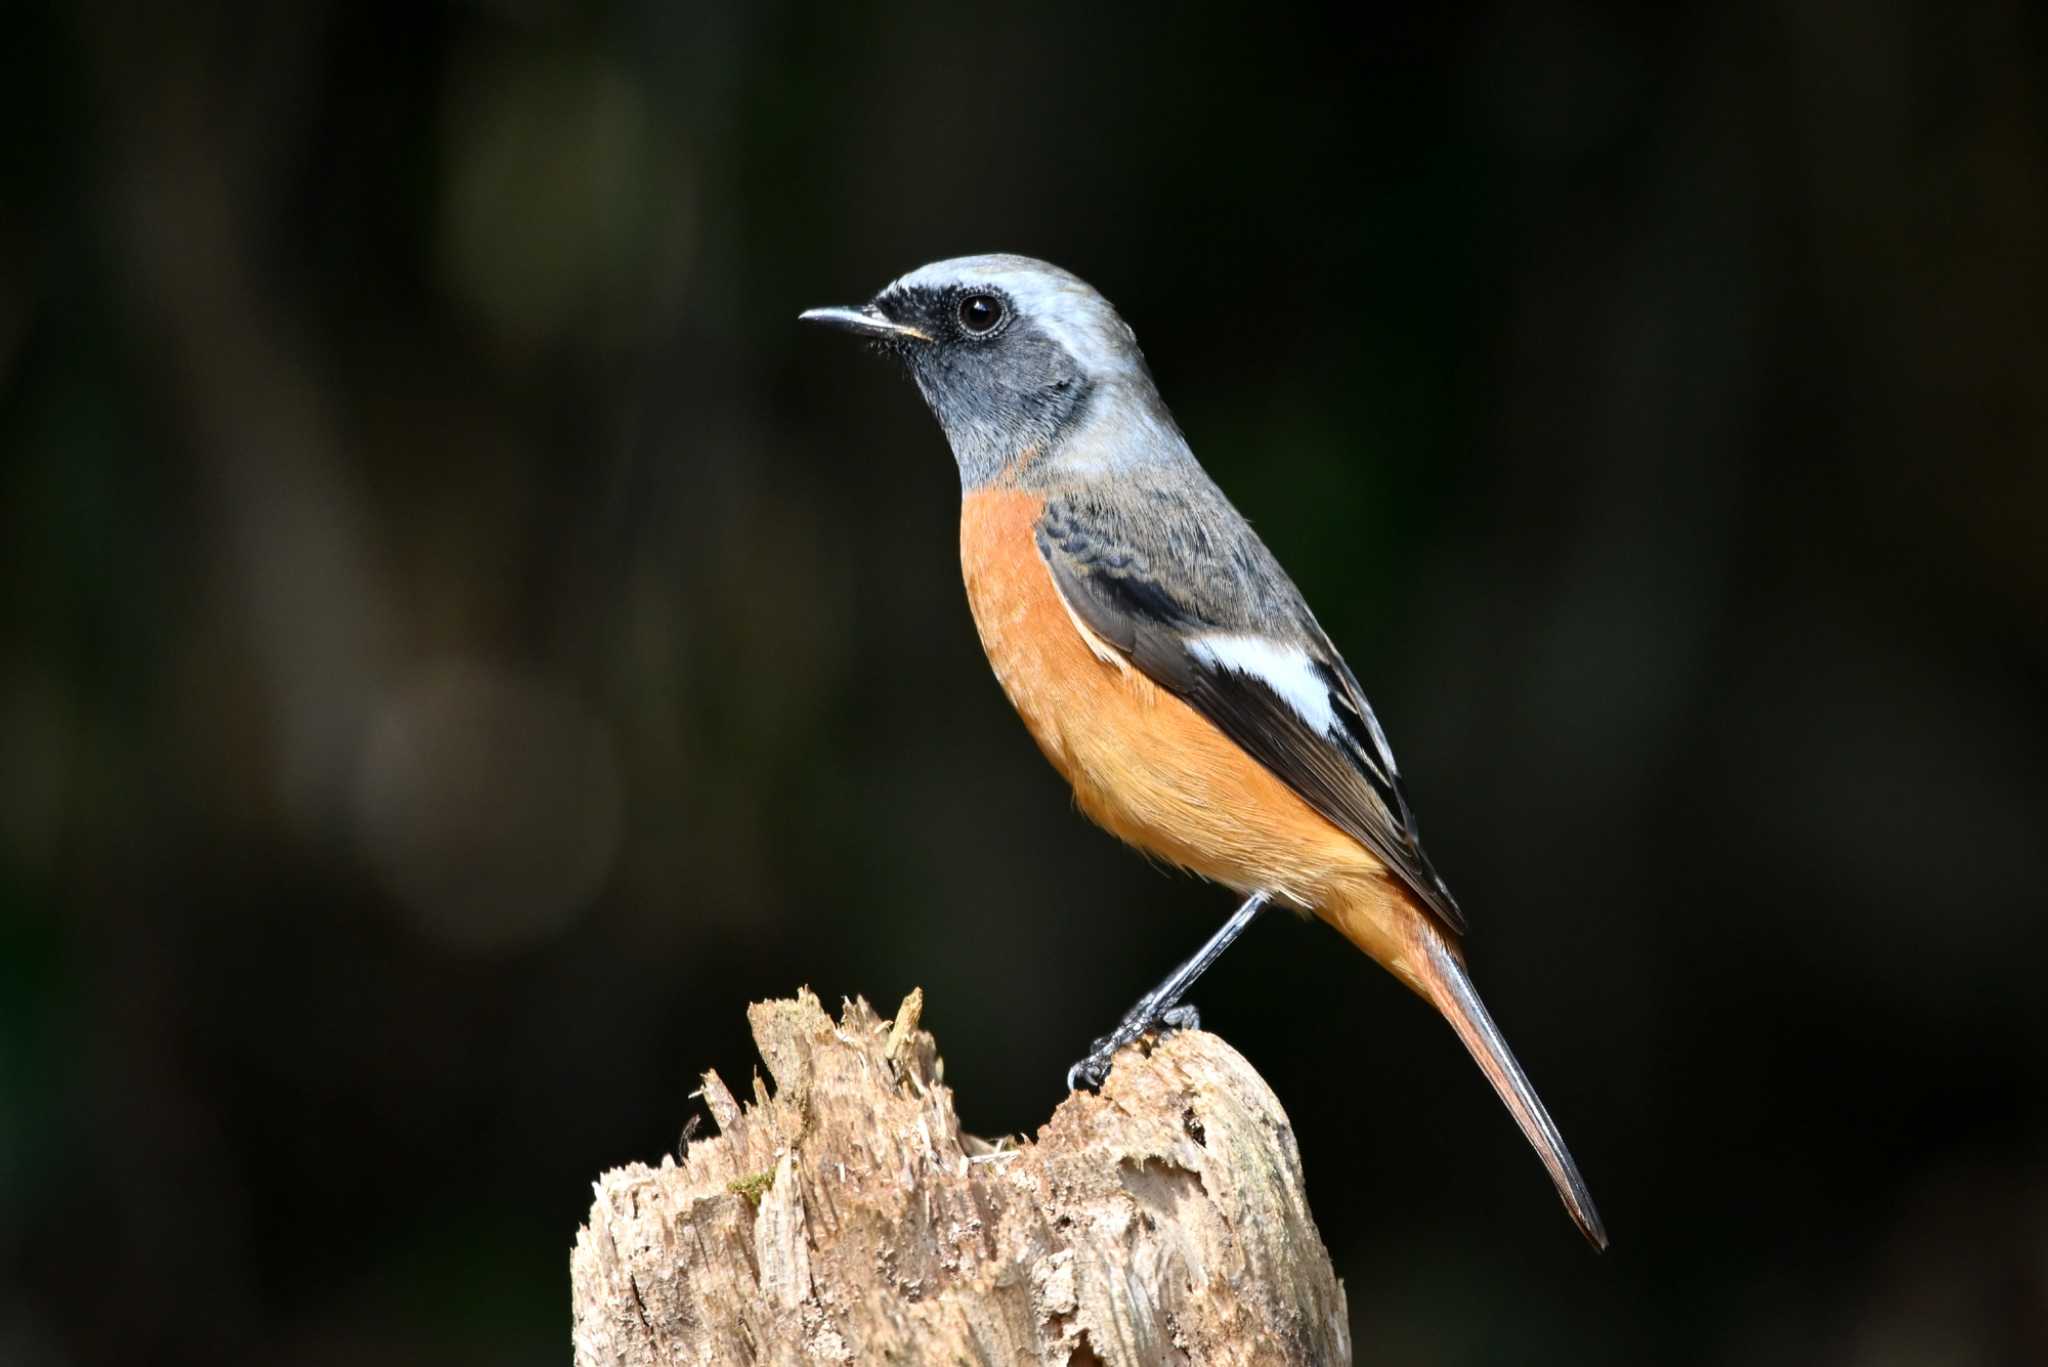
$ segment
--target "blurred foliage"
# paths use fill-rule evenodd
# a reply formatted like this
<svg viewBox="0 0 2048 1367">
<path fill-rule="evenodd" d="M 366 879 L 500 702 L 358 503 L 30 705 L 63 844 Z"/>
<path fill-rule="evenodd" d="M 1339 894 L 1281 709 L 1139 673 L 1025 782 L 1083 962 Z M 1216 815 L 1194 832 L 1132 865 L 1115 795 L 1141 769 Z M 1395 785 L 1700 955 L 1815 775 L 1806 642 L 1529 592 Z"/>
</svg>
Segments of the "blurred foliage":
<svg viewBox="0 0 2048 1367">
<path fill-rule="evenodd" d="M 804 984 L 892 1004 L 921 983 L 971 1127 L 1026 1131 L 1057 1102 L 1065 1063 L 1228 908 L 1222 893 L 1154 870 L 1084 825 L 987 678 L 957 584 L 952 463 L 907 384 L 794 316 L 963 250 L 1017 249 L 1073 267 L 1123 307 L 1195 447 L 1284 558 L 1381 707 L 1438 858 L 1472 916 L 1475 972 L 1594 1182 L 1617 1246 L 1587 1256 L 1506 1118 L 1439 1023 L 1317 925 L 1265 925 L 1204 984 L 1205 1017 L 1259 1065 L 1290 1109 L 1363 1343 L 1377 1362 L 1998 1364 L 2048 1361 L 2048 1023 L 2037 978 L 2048 944 L 2048 632 L 2048 53 L 2038 7 L 2001 3 L 1199 9 L 499 3 L 15 7 L 0 54 L 0 544 L 0 1362 L 560 1362 L 567 1350 L 565 1257 L 596 1171 L 672 1148 L 700 1068 L 749 1073 L 742 1004 Z"/>
</svg>

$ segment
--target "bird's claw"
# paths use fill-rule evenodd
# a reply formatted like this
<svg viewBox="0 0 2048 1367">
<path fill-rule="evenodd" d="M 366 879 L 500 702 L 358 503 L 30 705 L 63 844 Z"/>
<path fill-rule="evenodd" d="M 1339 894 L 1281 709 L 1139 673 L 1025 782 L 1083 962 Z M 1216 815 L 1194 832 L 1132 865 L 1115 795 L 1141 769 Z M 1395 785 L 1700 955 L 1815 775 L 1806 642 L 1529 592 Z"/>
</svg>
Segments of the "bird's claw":
<svg viewBox="0 0 2048 1367">
<path fill-rule="evenodd" d="M 1087 1057 L 1070 1066 L 1066 1079 L 1070 1092 L 1087 1091 L 1098 1091 L 1106 1080 L 1111 1064 L 1111 1057 L 1092 1053 Z"/>
<path fill-rule="evenodd" d="M 1199 1010 L 1191 1004 L 1179 1004 L 1160 1012 L 1148 1003 L 1126 1017 L 1111 1034 L 1092 1041 L 1090 1054 L 1070 1067 L 1067 1074 L 1067 1085 L 1071 1091 L 1100 1089 L 1111 1072 L 1116 1054 L 1148 1033 L 1164 1036 L 1178 1030 L 1200 1028 Z"/>
</svg>

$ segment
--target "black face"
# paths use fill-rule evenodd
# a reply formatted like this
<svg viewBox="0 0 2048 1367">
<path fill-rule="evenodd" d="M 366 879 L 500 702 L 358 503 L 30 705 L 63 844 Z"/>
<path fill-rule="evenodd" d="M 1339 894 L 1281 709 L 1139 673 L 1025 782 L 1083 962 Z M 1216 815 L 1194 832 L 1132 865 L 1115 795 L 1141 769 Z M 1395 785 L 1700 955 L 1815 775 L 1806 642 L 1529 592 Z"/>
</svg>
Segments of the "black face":
<svg viewBox="0 0 2048 1367">
<path fill-rule="evenodd" d="M 1009 329 L 1017 317 L 1014 302 L 1005 292 L 994 288 L 963 285 L 938 289 L 927 287 L 894 290 L 877 297 L 873 305 L 893 321 L 915 327 L 933 339 L 933 343 L 908 342 L 912 346 L 992 343 Z"/>
<path fill-rule="evenodd" d="M 905 337 L 884 339 L 885 347 L 904 361 L 948 437 L 970 484 L 1031 449 L 1048 450 L 1085 409 L 1092 385 L 1073 357 L 1029 316 L 1020 313 L 1012 296 L 999 288 L 970 281 L 944 287 L 922 286 L 895 289 L 878 296 L 871 306 L 891 320 L 920 331 L 929 341 Z"/>
</svg>

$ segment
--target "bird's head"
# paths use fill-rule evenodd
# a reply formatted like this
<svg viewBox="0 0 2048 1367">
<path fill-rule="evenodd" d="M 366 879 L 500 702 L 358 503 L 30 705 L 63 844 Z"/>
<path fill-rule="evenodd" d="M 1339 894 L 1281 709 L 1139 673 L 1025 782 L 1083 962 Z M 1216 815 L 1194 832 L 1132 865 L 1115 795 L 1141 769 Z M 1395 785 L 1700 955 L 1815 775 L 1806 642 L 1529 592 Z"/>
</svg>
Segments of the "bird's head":
<svg viewBox="0 0 2048 1367">
<path fill-rule="evenodd" d="M 1098 432 L 1105 423 L 1127 425 L 1117 449 L 1141 451 L 1162 424 L 1177 446 L 1178 434 L 1161 406 L 1134 333 L 1098 291 L 1066 271 L 1033 258 L 998 254 L 956 258 L 923 266 L 885 287 L 863 306 L 811 309 L 801 317 L 869 339 L 904 362 L 948 438 L 967 489 L 983 486 L 1022 463 L 1049 456 L 1083 432 Z"/>
</svg>

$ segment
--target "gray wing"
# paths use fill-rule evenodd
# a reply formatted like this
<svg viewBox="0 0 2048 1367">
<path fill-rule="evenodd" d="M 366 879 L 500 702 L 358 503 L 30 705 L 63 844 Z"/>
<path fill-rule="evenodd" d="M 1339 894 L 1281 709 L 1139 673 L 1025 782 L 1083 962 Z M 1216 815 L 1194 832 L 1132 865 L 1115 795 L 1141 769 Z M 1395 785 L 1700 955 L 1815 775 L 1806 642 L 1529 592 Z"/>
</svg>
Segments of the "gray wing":
<svg viewBox="0 0 2048 1367">
<path fill-rule="evenodd" d="M 1458 906 L 1424 852 L 1391 749 L 1354 676 L 1263 543 L 1222 495 L 1204 480 L 1198 487 L 1120 489 L 1113 500 L 1078 493 L 1050 500 L 1037 526 L 1037 544 L 1063 597 L 1081 621 L 1157 683 L 1187 702 L 1268 768 L 1328 820 L 1363 842 L 1454 932 L 1466 929 Z"/>
</svg>

